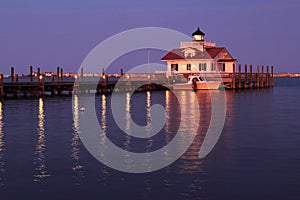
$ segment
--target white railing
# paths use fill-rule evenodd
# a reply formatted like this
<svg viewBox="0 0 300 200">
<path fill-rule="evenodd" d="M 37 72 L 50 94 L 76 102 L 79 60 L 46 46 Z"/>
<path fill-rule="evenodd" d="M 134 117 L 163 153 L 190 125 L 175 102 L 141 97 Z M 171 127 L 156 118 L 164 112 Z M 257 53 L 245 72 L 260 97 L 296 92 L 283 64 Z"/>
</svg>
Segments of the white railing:
<svg viewBox="0 0 300 200">
<path fill-rule="evenodd" d="M 214 42 L 209 42 L 205 41 L 203 42 L 181 42 L 180 45 L 181 48 L 193 47 L 196 48 L 202 47 L 204 45 L 206 47 L 216 47 L 216 43 Z"/>
</svg>

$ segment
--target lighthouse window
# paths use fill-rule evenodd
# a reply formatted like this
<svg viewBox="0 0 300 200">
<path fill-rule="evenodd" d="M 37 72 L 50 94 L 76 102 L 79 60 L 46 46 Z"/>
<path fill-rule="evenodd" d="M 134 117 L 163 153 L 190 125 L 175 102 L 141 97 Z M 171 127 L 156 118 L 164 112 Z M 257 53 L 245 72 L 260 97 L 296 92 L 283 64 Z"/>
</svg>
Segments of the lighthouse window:
<svg viewBox="0 0 300 200">
<path fill-rule="evenodd" d="M 213 63 L 211 65 L 211 71 L 216 71 L 216 65 L 217 64 Z"/>
<path fill-rule="evenodd" d="M 171 64 L 171 71 L 178 71 L 178 64 Z"/>
<path fill-rule="evenodd" d="M 224 63 L 222 63 L 222 71 L 226 71 L 226 64 Z"/>
<path fill-rule="evenodd" d="M 207 70 L 207 66 L 206 63 L 199 63 L 199 71 L 206 71 Z"/>
<path fill-rule="evenodd" d="M 191 64 L 187 64 L 187 70 L 190 71 L 191 69 Z"/>
</svg>

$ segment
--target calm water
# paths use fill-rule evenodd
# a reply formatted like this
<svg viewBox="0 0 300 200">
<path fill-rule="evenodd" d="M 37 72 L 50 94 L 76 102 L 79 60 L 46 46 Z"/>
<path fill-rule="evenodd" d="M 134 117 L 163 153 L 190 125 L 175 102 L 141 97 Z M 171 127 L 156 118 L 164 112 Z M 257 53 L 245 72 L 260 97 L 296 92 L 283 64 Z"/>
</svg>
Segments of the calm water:
<svg viewBox="0 0 300 200">
<path fill-rule="evenodd" d="M 171 165 L 158 171 L 144 174 L 132 174 L 116 171 L 100 163 L 89 154 L 81 142 L 78 133 L 79 128 L 77 118 L 80 113 L 77 109 L 81 106 L 74 103 L 75 112 L 72 105 L 72 98 L 67 97 L 51 98 L 32 100 L 9 100 L 0 102 L 0 199 L 126 199 L 267 199 L 299 199 L 300 193 L 300 105 L 300 79 L 276 79 L 276 88 L 247 91 L 226 91 L 227 99 L 227 113 L 225 125 L 220 139 L 211 153 L 204 159 L 200 160 L 197 155 L 209 123 L 211 107 L 209 93 L 204 91 L 197 92 L 201 113 L 201 118 L 198 130 L 198 134 L 188 151 L 179 159 Z M 111 96 L 96 96 L 96 108 L 99 123 L 111 140 L 119 146 L 130 151 L 139 152 L 152 151 L 160 148 L 172 140 L 179 125 L 180 117 L 188 117 L 191 111 L 187 110 L 183 113 L 179 112 L 178 102 L 172 93 L 168 92 L 135 93 L 130 102 L 125 103 L 137 124 L 142 125 L 149 123 L 149 107 L 153 104 L 160 104 L 164 106 L 168 113 L 164 129 L 157 135 L 148 139 L 140 140 L 124 135 L 116 125 L 109 108 Z M 183 92 L 181 97 L 188 99 L 189 94 Z M 186 125 L 186 131 L 197 128 Z"/>
</svg>

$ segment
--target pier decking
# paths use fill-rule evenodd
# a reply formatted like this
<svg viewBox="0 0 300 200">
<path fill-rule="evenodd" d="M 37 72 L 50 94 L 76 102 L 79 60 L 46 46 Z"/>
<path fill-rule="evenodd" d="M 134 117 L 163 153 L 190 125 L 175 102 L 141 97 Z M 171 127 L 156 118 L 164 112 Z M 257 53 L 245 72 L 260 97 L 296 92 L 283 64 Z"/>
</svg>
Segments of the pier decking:
<svg viewBox="0 0 300 200">
<path fill-rule="evenodd" d="M 95 77 L 96 81 L 92 81 L 87 78 L 84 78 L 83 69 L 81 74 L 75 74 L 72 80 L 63 76 L 63 70 L 58 68 L 57 73 L 50 76 L 45 76 L 45 73 L 41 73 L 39 67 L 35 76 L 30 66 L 30 74 L 26 77 L 26 81 L 20 80 L 25 76 L 22 77 L 14 73 L 14 68 L 11 68 L 11 74 L 8 78 L 9 80 L 4 81 L 4 76 L 0 73 L 0 97 L 35 97 L 47 95 L 51 96 L 62 95 L 72 95 L 72 93 L 89 93 L 93 92 L 97 94 L 108 93 L 113 91 L 117 84 L 118 91 L 129 91 L 136 87 L 138 91 L 155 90 L 165 90 L 168 88 L 172 88 L 172 83 L 176 82 L 177 76 L 168 76 L 164 73 L 149 73 L 123 74 L 122 69 L 120 75 L 103 74 L 99 77 Z M 223 84 L 226 89 L 249 89 L 273 87 L 274 85 L 274 67 L 265 66 L 257 66 L 255 73 L 252 65 L 243 65 L 245 66 L 238 65 L 237 67 L 233 65 L 233 73 L 205 73 L 201 74 L 209 80 L 219 79 L 222 78 Z M 184 74 L 180 74 L 186 77 L 194 73 L 188 73 Z"/>
</svg>

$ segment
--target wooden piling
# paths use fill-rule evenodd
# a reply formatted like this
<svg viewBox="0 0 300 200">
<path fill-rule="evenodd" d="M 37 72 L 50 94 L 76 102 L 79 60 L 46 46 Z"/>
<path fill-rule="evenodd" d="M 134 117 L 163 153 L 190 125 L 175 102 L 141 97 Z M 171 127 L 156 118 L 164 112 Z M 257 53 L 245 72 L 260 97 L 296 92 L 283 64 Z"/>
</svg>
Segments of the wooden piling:
<svg viewBox="0 0 300 200">
<path fill-rule="evenodd" d="M 235 78 L 236 75 L 235 70 L 236 72 L 236 67 L 234 62 L 233 64 L 233 68 L 232 81 L 231 88 L 234 89 L 235 89 L 236 84 L 235 86 L 236 83 L 235 80 L 236 76 Z"/>
<path fill-rule="evenodd" d="M 238 89 L 242 88 L 241 87 L 241 64 L 239 64 L 238 67 Z"/>
<path fill-rule="evenodd" d="M 41 68 L 37 68 L 37 76 L 39 80 L 41 74 L 40 69 Z"/>
<path fill-rule="evenodd" d="M 270 86 L 269 79 L 269 66 L 266 66 L 266 87 L 269 87 Z"/>
<path fill-rule="evenodd" d="M 264 70 L 264 66 L 262 66 L 261 69 L 261 87 L 264 87 L 265 85 L 265 77 Z"/>
<path fill-rule="evenodd" d="M 42 74 L 38 76 L 40 83 L 40 93 L 43 97 L 44 96 L 45 90 L 44 75 L 42 75 Z"/>
<path fill-rule="evenodd" d="M 60 81 L 63 81 L 63 75 L 64 77 L 63 72 L 63 68 L 61 68 L 60 71 Z"/>
<path fill-rule="evenodd" d="M 57 74 L 56 72 L 57 76 L 57 81 L 61 80 L 60 79 L 60 67 L 57 67 Z"/>
<path fill-rule="evenodd" d="M 120 76 L 123 76 L 124 75 L 123 68 L 121 68 L 120 71 Z"/>
<path fill-rule="evenodd" d="M 271 86 L 274 87 L 274 68 L 275 67 L 271 66 L 271 79 L 272 81 Z"/>
<path fill-rule="evenodd" d="M 81 71 L 81 80 L 83 81 L 84 70 L 82 66 Z"/>
<path fill-rule="evenodd" d="M 15 78 L 14 82 L 16 82 L 17 84 L 18 80 L 18 74 L 15 74 L 14 80 Z"/>
<path fill-rule="evenodd" d="M 250 65 L 250 71 L 249 84 L 249 88 L 252 89 L 253 85 L 252 81 L 253 83 L 253 72 L 252 65 Z"/>
<path fill-rule="evenodd" d="M 30 82 L 33 82 L 33 68 L 34 67 L 30 66 L 30 75 L 29 73 L 30 78 Z"/>
<path fill-rule="evenodd" d="M 0 97 L 3 97 L 4 95 L 3 81 L 3 74 L 0 74 Z"/>
<path fill-rule="evenodd" d="M 247 86 L 247 79 L 248 81 L 247 74 L 247 63 L 244 67 L 244 71 L 245 75 L 244 80 L 244 87 L 246 90 Z"/>
<path fill-rule="evenodd" d="M 11 82 L 14 82 L 14 67 L 11 67 Z"/>
<path fill-rule="evenodd" d="M 256 88 L 259 88 L 260 86 L 260 67 L 258 64 L 257 68 L 256 81 Z"/>
</svg>

